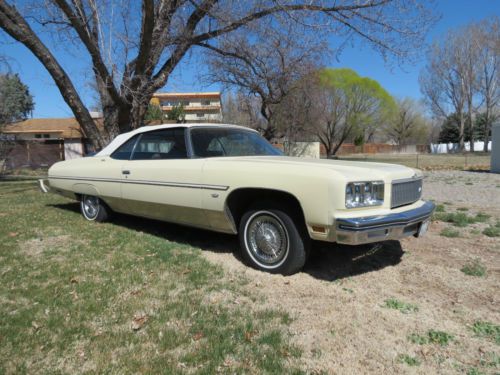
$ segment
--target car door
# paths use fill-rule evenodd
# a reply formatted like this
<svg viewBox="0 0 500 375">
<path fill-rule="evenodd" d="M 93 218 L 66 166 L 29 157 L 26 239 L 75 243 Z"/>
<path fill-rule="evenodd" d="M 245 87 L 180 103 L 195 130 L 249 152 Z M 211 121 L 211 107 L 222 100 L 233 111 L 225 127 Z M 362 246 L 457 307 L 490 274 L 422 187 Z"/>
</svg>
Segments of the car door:
<svg viewBox="0 0 500 375">
<path fill-rule="evenodd" d="M 91 182 L 97 191 L 97 195 L 107 203 L 114 211 L 127 213 L 127 207 L 123 206 L 121 185 L 123 164 L 129 159 L 131 155 L 136 142 L 139 136 L 137 134 L 125 142 L 114 152 L 109 156 L 95 156 L 93 159 L 97 161 L 88 167 L 91 169 L 87 174 L 85 170 L 83 173 L 92 176 Z"/>
<path fill-rule="evenodd" d="M 186 144 L 186 128 L 181 127 L 164 129 L 142 133 L 137 142 L 130 159 L 122 165 L 122 198 L 128 212 L 136 215 L 173 222 L 198 226 L 207 227 L 207 221 L 201 207 L 201 175 L 203 160 L 188 158 Z"/>
</svg>

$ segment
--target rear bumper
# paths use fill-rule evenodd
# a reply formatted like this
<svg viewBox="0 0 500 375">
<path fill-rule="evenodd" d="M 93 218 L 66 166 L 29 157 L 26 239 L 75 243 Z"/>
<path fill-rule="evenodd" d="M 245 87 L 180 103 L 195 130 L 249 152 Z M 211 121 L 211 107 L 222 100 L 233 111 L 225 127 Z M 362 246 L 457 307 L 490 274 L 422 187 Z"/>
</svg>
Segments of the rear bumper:
<svg viewBox="0 0 500 375">
<path fill-rule="evenodd" d="M 38 186 L 40 191 L 44 193 L 48 193 L 50 190 L 50 186 L 48 182 L 48 180 L 44 179 L 39 179 L 38 182 Z"/>
<path fill-rule="evenodd" d="M 427 223 L 435 208 L 434 203 L 427 201 L 422 206 L 407 211 L 386 215 L 350 218 L 337 218 L 335 222 L 335 242 L 345 244 L 355 245 L 380 241 L 400 239 L 411 235 L 418 236 L 423 223 Z"/>
</svg>

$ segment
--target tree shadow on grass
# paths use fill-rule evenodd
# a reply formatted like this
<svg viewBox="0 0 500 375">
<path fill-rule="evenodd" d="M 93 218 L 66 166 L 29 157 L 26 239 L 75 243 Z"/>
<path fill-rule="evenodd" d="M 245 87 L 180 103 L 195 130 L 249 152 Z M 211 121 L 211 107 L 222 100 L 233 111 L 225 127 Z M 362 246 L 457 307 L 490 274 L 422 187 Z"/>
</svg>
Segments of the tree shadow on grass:
<svg viewBox="0 0 500 375">
<path fill-rule="evenodd" d="M 302 272 L 306 273 L 315 278 L 328 281 L 333 281 L 379 270 L 389 266 L 394 266 L 400 263 L 404 252 L 399 241 L 387 241 L 379 243 L 356 246 L 341 245 L 315 241 L 309 258 Z M 160 237 L 172 242 L 176 242 L 216 253 L 231 253 L 241 261 L 237 251 L 239 245 L 237 236 L 215 232 L 138 217 L 122 214 L 113 214 L 112 224 Z M 75 203 L 50 204 L 49 207 L 80 213 L 79 204 Z"/>
</svg>

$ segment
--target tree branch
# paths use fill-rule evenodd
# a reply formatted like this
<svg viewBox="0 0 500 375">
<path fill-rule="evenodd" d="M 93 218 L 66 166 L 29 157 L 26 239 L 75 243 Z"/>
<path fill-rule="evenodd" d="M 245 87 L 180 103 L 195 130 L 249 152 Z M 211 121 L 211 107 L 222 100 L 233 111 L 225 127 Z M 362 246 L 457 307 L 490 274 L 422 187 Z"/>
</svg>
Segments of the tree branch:
<svg viewBox="0 0 500 375">
<path fill-rule="evenodd" d="M 120 103 L 122 99 L 115 86 L 112 78 L 101 56 L 97 41 L 92 33 L 87 27 L 82 18 L 84 15 L 80 13 L 84 10 L 79 10 L 80 17 L 74 13 L 68 3 L 64 0 L 54 0 L 66 16 L 77 33 L 82 42 L 90 54 L 94 68 L 101 78 L 105 85 L 110 95 L 116 103 Z"/>
<path fill-rule="evenodd" d="M 140 45 L 139 50 L 135 64 L 135 75 L 142 75 L 145 70 L 148 59 L 149 60 L 151 51 L 152 43 L 153 32 L 155 24 L 154 0 L 142 0 L 142 17 L 141 26 Z"/>
<path fill-rule="evenodd" d="M 337 13 L 343 11 L 352 11 L 362 9 L 378 7 L 390 2 L 392 0 L 381 0 L 379 1 L 370 1 L 364 4 L 345 6 L 338 6 L 328 7 L 317 5 L 307 4 L 285 5 L 279 5 L 250 14 L 221 28 L 201 34 L 195 36 L 194 43 L 202 42 L 233 31 L 253 21 L 263 18 L 272 14 L 279 13 L 301 11 L 309 11 L 322 12 L 330 16 L 334 13 Z"/>
</svg>

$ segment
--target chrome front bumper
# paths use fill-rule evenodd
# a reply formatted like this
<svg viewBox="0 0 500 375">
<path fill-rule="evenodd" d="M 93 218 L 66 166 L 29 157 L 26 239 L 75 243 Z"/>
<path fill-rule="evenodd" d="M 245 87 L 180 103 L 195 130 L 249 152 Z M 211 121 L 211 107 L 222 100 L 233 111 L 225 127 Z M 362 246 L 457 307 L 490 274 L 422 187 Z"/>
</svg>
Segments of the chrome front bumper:
<svg viewBox="0 0 500 375">
<path fill-rule="evenodd" d="M 335 242 L 343 244 L 355 245 L 388 240 L 394 240 L 403 238 L 412 235 L 416 236 L 421 235 L 421 228 L 426 229 L 429 219 L 435 208 L 434 203 L 427 201 L 420 207 L 402 212 L 385 215 L 351 218 L 337 218 L 335 221 L 336 238 Z"/>
</svg>

